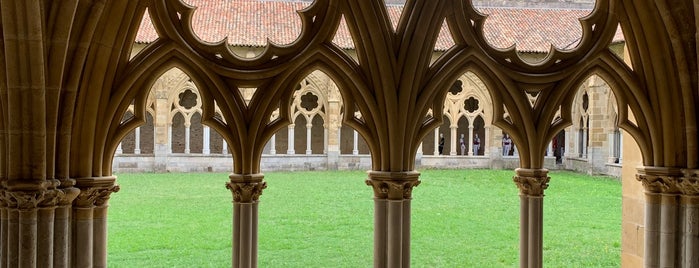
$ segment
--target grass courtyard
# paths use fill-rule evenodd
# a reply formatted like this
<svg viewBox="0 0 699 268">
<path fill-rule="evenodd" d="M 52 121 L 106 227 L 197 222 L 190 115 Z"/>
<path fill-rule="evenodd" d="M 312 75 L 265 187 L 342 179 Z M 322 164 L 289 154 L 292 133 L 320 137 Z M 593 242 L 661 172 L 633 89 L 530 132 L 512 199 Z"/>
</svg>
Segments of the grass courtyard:
<svg viewBox="0 0 699 268">
<path fill-rule="evenodd" d="M 232 193 L 224 187 L 229 175 L 219 173 L 181 174 L 117 174 L 121 190 L 110 198 L 108 255 L 109 267 L 231 267 Z M 372 267 L 373 237 L 373 190 L 365 184 L 366 171 L 345 172 L 277 172 L 264 174 L 268 186 L 260 198 L 258 267 Z M 420 177 L 421 184 L 413 190 L 411 248 L 411 263 L 413 267 L 518 267 L 519 223 L 519 202 L 518 189 L 512 181 L 513 170 L 423 170 Z M 551 181 L 544 201 L 544 267 L 620 267 L 621 182 L 607 177 L 592 177 L 569 172 L 550 172 Z"/>
</svg>

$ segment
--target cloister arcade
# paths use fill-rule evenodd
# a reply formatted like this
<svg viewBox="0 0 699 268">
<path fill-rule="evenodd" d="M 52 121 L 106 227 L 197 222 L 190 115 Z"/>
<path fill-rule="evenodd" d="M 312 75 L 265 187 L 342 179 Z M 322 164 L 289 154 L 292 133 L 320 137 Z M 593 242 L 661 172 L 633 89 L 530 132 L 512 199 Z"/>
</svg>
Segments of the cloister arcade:
<svg viewBox="0 0 699 268">
<path fill-rule="evenodd" d="M 319 157 L 327 163 L 355 163 L 355 168 L 368 168 L 366 183 L 373 200 L 373 265 L 377 267 L 410 267 L 411 253 L 411 200 L 419 197 L 420 167 L 440 162 L 459 169 L 458 162 L 474 166 L 483 158 L 484 166 L 513 168 L 513 186 L 519 190 L 519 267 L 543 267 L 545 190 L 556 185 L 547 167 L 556 165 L 556 151 L 567 169 L 607 163 L 598 167 L 621 165 L 622 197 L 622 267 L 699 267 L 699 139 L 697 135 L 699 92 L 697 34 L 699 1 L 629 0 L 596 1 L 594 10 L 577 13 L 580 37 L 561 46 L 551 46 L 542 54 L 527 54 L 527 42 L 514 44 L 506 37 L 527 31 L 485 31 L 498 10 L 479 8 L 464 0 L 407 0 L 404 6 L 386 5 L 386 1 L 320 0 L 309 2 L 174 0 L 124 1 L 80 0 L 69 1 L 5 0 L 0 2 L 0 62 L 3 71 L 0 98 L 0 267 L 107 267 L 107 232 L 109 197 L 121 189 L 113 170 L 130 167 L 129 157 L 148 157 L 154 170 L 190 169 L 167 162 L 173 157 L 197 155 L 206 162 L 220 152 L 231 173 L 221 181 L 232 194 L 231 255 L 232 267 L 257 267 L 259 203 L 267 186 L 263 171 L 276 168 L 262 159 L 290 156 Z M 200 34 L 219 22 L 211 18 L 237 10 L 249 10 L 263 2 L 285 11 L 301 24 L 290 40 L 273 39 L 285 31 L 225 32 L 205 41 Z M 455 146 L 462 133 L 468 141 L 481 134 L 486 145 L 473 155 L 460 156 Z M 502 157 L 499 141 L 505 132 L 516 146 L 516 155 Z M 145 17 L 154 36 L 148 43 L 139 43 L 137 37 Z M 273 16 L 249 16 L 236 13 L 234 22 L 261 21 L 260 28 Z M 434 156 L 435 138 L 445 136 L 444 155 Z M 255 46 L 238 46 L 255 35 L 268 36 Z M 541 20 L 554 15 L 527 10 Z M 618 33 L 624 33 L 623 47 L 614 41 Z M 545 27 L 560 36 L 560 28 Z"/>
</svg>

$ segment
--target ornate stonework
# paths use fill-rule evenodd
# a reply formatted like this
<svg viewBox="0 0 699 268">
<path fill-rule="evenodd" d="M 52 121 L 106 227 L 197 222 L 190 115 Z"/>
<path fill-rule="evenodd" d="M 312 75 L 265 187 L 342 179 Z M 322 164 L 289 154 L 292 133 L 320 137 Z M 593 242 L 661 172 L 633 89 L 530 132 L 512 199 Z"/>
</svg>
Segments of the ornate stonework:
<svg viewBox="0 0 699 268">
<path fill-rule="evenodd" d="M 86 188 L 81 190 L 76 199 L 75 203 L 77 207 L 83 207 L 102 206 L 106 204 L 109 199 L 111 194 L 120 190 L 120 185 L 114 185 L 107 187 L 92 187 Z"/>
<path fill-rule="evenodd" d="M 699 178 L 697 170 L 662 169 L 656 168 L 652 170 L 646 169 L 639 169 L 639 173 L 636 175 L 636 179 L 642 183 L 647 193 L 678 194 L 693 196 L 695 195 L 699 195 Z"/>
<path fill-rule="evenodd" d="M 234 202 L 239 203 L 249 203 L 258 201 L 260 196 L 262 192 L 267 186 L 265 181 L 263 181 L 263 174 L 253 174 L 247 175 L 235 174 L 229 175 L 230 181 L 226 183 L 226 188 L 232 192 L 233 196 Z"/>
<path fill-rule="evenodd" d="M 548 188 L 548 184 L 550 180 L 550 176 L 547 176 L 548 170 L 544 169 L 516 169 L 517 175 L 513 176 L 513 180 L 516 184 L 519 189 L 521 194 L 532 196 L 544 196 L 544 191 Z"/>
<path fill-rule="evenodd" d="M 366 181 L 366 184 L 372 187 L 376 198 L 383 199 L 399 200 L 404 199 L 410 199 L 412 194 L 412 189 L 420 184 L 418 172 L 389 172 L 369 171 L 369 177 Z"/>
</svg>

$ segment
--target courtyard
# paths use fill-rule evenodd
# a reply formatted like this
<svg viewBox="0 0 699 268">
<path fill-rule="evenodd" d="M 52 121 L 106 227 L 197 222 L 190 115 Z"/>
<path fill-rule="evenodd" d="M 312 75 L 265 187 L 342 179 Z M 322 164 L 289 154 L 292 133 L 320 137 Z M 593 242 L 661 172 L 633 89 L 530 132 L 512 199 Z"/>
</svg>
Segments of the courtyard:
<svg viewBox="0 0 699 268">
<path fill-rule="evenodd" d="M 117 175 L 121 191 L 110 198 L 109 231 L 109 267 L 231 267 L 231 192 L 224 188 L 228 173 L 129 173 Z M 372 267 L 373 207 L 372 189 L 363 182 L 367 176 L 363 171 L 266 172 L 267 188 L 260 197 L 259 216 L 259 267 Z M 410 261 L 413 267 L 516 267 L 518 263 L 519 229 L 519 204 L 518 189 L 512 181 L 513 170 L 477 170 L 423 170 L 419 179 L 423 182 L 413 190 L 411 247 L 414 253 Z M 618 179 L 600 176 L 589 176 L 566 171 L 552 171 L 544 207 L 544 267 L 620 267 L 621 207 L 621 184 Z"/>
</svg>

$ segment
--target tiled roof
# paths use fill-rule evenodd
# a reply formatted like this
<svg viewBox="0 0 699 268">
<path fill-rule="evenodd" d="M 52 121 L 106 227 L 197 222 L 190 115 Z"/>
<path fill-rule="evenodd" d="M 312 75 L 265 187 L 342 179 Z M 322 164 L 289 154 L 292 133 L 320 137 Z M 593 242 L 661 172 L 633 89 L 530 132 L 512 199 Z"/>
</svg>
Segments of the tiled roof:
<svg viewBox="0 0 699 268">
<path fill-rule="evenodd" d="M 267 39 L 278 44 L 287 44 L 293 42 L 301 31 L 301 21 L 296 11 L 307 7 L 310 2 L 240 0 L 232 1 L 202 0 L 185 0 L 191 5 L 197 7 L 193 19 L 193 30 L 203 40 L 209 42 L 217 42 L 227 37 L 230 45 L 260 47 L 266 45 Z M 547 52 L 551 44 L 562 49 L 575 47 L 579 41 L 582 31 L 578 18 L 588 15 L 591 10 L 543 9 L 509 8 L 479 8 L 479 12 L 490 15 L 485 24 L 485 39 L 494 47 L 505 48 L 517 42 L 517 49 L 522 52 Z M 157 35 L 146 13 L 136 38 L 136 43 L 150 43 L 156 39 Z M 337 45 L 343 48 L 350 49 L 355 47 L 343 19 L 334 41 Z M 436 45 L 436 50 L 445 50 L 452 46 L 453 42 L 445 23 Z M 402 6 L 387 6 L 389 14 L 395 26 L 402 11 Z M 623 36 L 618 30 L 613 42 L 623 42 Z"/>
</svg>

